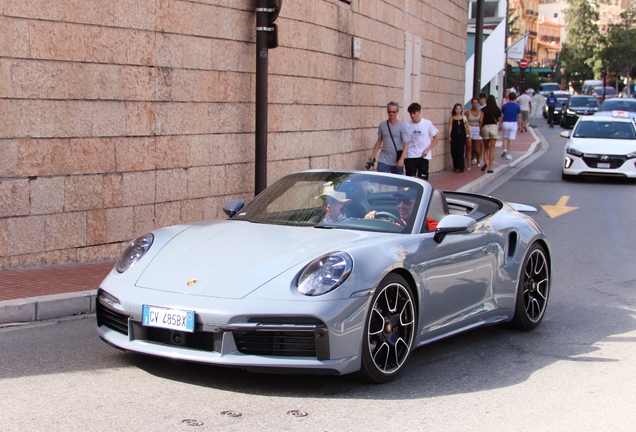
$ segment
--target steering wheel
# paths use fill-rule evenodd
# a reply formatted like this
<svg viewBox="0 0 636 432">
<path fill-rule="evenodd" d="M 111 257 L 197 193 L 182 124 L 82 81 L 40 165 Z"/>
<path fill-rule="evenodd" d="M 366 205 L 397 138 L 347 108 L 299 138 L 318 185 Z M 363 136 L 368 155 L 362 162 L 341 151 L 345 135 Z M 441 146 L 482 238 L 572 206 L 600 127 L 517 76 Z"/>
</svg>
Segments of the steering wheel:
<svg viewBox="0 0 636 432">
<path fill-rule="evenodd" d="M 393 214 L 389 212 L 376 212 L 374 218 L 377 219 L 386 219 L 390 222 L 395 223 L 403 227 L 405 227 L 406 226 L 404 222 Z"/>
</svg>

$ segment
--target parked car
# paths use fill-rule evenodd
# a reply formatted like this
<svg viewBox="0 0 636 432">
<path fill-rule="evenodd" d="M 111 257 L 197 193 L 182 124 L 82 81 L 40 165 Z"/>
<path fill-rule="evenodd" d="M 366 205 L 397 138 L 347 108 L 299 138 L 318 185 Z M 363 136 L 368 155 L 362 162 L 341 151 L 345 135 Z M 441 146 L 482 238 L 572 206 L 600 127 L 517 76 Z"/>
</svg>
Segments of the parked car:
<svg viewBox="0 0 636 432">
<path fill-rule="evenodd" d="M 569 138 L 564 149 L 564 159 L 562 171 L 562 178 L 566 180 L 583 175 L 589 176 L 594 175 L 624 177 L 636 177 L 636 124 L 626 115 L 616 114 L 612 116 L 593 116 L 581 117 L 572 132 L 566 131 L 562 132 L 561 136 Z"/>
<path fill-rule="evenodd" d="M 615 112 L 623 112 L 628 113 L 630 118 L 635 119 L 636 117 L 636 100 L 628 98 L 612 98 L 604 101 L 601 105 L 596 115 L 611 115 Z"/>
<path fill-rule="evenodd" d="M 540 84 L 537 91 L 542 95 L 547 97 L 548 96 L 550 92 L 556 92 L 561 90 L 560 84 L 556 83 L 543 83 L 541 84 Z"/>
<path fill-rule="evenodd" d="M 561 127 L 566 128 L 572 127 L 576 123 L 580 116 L 592 115 L 598 111 L 600 104 L 596 97 L 592 96 L 575 95 L 570 97 L 562 110 L 562 114 L 560 122 Z"/>
<path fill-rule="evenodd" d="M 554 109 L 554 117 L 555 123 L 560 122 L 561 114 L 563 107 L 567 102 L 570 96 L 570 93 L 565 91 L 558 91 L 553 93 L 556 98 L 557 102 Z M 547 119 L 548 117 L 548 108 L 546 104 L 543 109 L 543 117 Z"/>
<path fill-rule="evenodd" d="M 606 99 L 614 98 L 618 96 L 618 95 L 614 87 L 608 86 L 602 87 L 604 86 L 598 86 L 590 90 L 590 94 L 594 96 L 601 102 L 602 102 Z"/>
<path fill-rule="evenodd" d="M 336 374 L 357 373 L 370 382 L 388 382 L 403 369 L 413 349 L 475 327 L 507 322 L 522 330 L 537 328 L 544 316 L 550 295 L 551 257 L 547 238 L 532 218 L 520 212 L 536 209 L 476 194 L 437 191 L 427 182 L 418 179 L 374 172 L 312 170 L 290 173 L 274 183 L 247 204 L 237 198 L 223 206 L 230 219 L 198 222 L 157 229 L 132 241 L 97 292 L 96 311 L 98 334 L 105 342 L 120 349 L 174 360 L 191 361 L 259 371 L 299 371 Z"/>
</svg>

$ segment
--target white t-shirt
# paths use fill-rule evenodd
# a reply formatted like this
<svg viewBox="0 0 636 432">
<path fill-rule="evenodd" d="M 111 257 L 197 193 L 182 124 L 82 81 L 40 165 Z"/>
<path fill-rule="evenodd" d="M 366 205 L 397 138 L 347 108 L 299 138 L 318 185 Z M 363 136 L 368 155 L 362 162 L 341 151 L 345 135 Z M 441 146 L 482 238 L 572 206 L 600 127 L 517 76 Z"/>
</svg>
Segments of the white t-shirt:
<svg viewBox="0 0 636 432">
<path fill-rule="evenodd" d="M 525 94 L 523 94 L 517 98 L 517 101 L 520 106 L 522 111 L 530 111 L 530 105 L 532 98 L 528 95 L 524 93 Z"/>
<path fill-rule="evenodd" d="M 409 137 L 409 144 L 406 158 L 421 158 L 423 152 L 431 143 L 433 138 L 439 131 L 432 123 L 432 122 L 426 119 L 421 119 L 420 123 L 413 123 L 413 121 L 409 121 L 406 125 Z M 423 158 L 431 160 L 432 156 L 432 151 L 430 151 Z"/>
</svg>

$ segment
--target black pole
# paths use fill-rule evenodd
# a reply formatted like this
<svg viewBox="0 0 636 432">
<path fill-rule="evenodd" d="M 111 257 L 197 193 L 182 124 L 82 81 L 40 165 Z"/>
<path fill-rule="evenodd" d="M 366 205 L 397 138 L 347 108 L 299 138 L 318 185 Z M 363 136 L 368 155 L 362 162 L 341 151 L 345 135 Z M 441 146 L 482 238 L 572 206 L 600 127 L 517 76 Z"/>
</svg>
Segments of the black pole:
<svg viewBox="0 0 636 432">
<path fill-rule="evenodd" d="M 268 117 L 268 33 L 270 28 L 268 18 L 268 0 L 256 0 L 256 82 L 255 105 L 255 195 L 257 195 L 267 187 L 267 139 Z"/>
<path fill-rule="evenodd" d="M 474 59 L 473 95 L 476 99 L 481 91 L 481 76 L 482 54 L 483 35 L 484 17 L 484 0 L 477 0 L 476 23 Z"/>
</svg>

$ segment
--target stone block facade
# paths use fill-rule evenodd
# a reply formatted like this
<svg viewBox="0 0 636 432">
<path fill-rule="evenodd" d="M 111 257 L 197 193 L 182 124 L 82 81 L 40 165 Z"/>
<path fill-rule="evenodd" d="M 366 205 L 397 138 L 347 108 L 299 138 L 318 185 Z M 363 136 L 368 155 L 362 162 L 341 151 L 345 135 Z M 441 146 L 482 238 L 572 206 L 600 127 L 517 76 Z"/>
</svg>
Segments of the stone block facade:
<svg viewBox="0 0 636 432">
<path fill-rule="evenodd" d="M 253 198 L 254 184 L 255 17 L 253 0 L 0 0 L 0 268 L 6 268 L 115 259 L 132 237 L 166 225 L 222 217 L 221 204 L 233 198 Z M 278 19 L 280 47 L 270 50 L 268 184 L 291 170 L 311 168 L 361 169 L 375 142 L 378 124 L 386 118 L 385 105 L 390 100 L 405 100 L 405 34 L 421 38 L 421 50 L 415 54 L 421 92 L 412 98 L 424 106 L 423 116 L 432 120 L 441 131 L 442 140 L 434 152 L 432 172 L 442 170 L 450 161 L 446 138 L 449 109 L 463 97 L 468 0 L 286 0 Z M 361 58 L 352 57 L 352 38 L 361 39 Z M 400 117 L 409 120 L 404 108 Z"/>
</svg>

